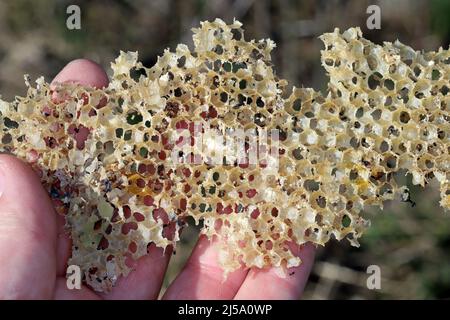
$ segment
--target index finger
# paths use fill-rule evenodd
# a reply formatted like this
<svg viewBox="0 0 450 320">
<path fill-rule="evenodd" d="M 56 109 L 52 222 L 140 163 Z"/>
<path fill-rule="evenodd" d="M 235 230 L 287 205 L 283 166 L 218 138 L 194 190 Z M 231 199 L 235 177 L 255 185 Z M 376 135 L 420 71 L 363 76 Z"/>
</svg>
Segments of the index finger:
<svg viewBox="0 0 450 320">
<path fill-rule="evenodd" d="M 300 258 L 302 262 L 299 266 L 288 269 L 284 277 L 280 275 L 280 271 L 275 268 L 260 269 L 252 268 L 249 272 L 245 280 L 236 295 L 234 299 L 259 299 L 270 300 L 274 299 L 283 300 L 300 298 L 305 286 L 311 270 L 314 261 L 315 251 L 314 244 L 308 243 L 304 245 L 292 245 L 292 250 L 294 254 Z"/>
<path fill-rule="evenodd" d="M 141 258 L 135 263 L 134 270 L 125 278 L 121 278 L 117 281 L 116 286 L 110 293 L 101 294 L 101 297 L 108 299 L 152 299 L 157 297 L 160 289 L 165 271 L 171 254 L 170 250 L 164 250 L 151 246 L 147 255 Z M 109 81 L 107 76 L 103 69 L 96 63 L 92 61 L 84 59 L 78 59 L 69 63 L 52 81 L 52 85 L 59 83 L 75 83 L 96 88 L 102 88 L 107 86 Z M 60 220 L 59 226 L 60 240 L 58 245 L 59 271 L 65 273 L 66 264 L 70 254 L 70 241 L 64 231 L 64 221 Z M 89 129 L 85 128 L 84 130 L 80 130 L 76 136 L 77 142 L 87 138 L 89 134 Z"/>
</svg>

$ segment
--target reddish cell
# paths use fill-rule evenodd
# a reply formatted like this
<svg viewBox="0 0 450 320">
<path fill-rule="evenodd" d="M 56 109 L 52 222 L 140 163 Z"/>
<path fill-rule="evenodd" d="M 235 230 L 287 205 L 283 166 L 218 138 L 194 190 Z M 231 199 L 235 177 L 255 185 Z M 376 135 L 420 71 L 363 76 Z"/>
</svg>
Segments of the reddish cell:
<svg viewBox="0 0 450 320">
<path fill-rule="evenodd" d="M 176 232 L 176 227 L 175 223 L 170 223 L 163 228 L 163 232 L 162 233 L 163 237 L 169 240 L 173 240 Z"/>
<path fill-rule="evenodd" d="M 158 154 L 159 159 L 161 160 L 165 160 L 166 158 L 166 153 L 164 151 L 160 151 Z"/>
<path fill-rule="evenodd" d="M 162 140 L 161 141 L 163 146 L 165 146 L 169 145 L 170 140 L 168 136 L 164 134 L 164 135 L 161 136 Z"/>
<path fill-rule="evenodd" d="M 140 188 L 144 188 L 146 184 L 145 181 L 146 180 L 144 180 L 140 178 L 136 180 L 136 185 Z"/>
<path fill-rule="evenodd" d="M 93 108 L 89 111 L 88 115 L 89 117 L 93 117 L 97 115 L 97 111 Z"/>
<path fill-rule="evenodd" d="M 256 189 L 249 189 L 248 191 L 247 189 L 246 196 L 249 198 L 253 198 L 257 193 Z"/>
<path fill-rule="evenodd" d="M 56 147 L 57 146 L 57 142 L 55 138 L 51 137 L 45 137 L 44 140 L 46 144 L 46 146 L 52 149 Z"/>
<path fill-rule="evenodd" d="M 273 217 L 277 217 L 279 212 L 277 208 L 272 208 L 271 213 Z"/>
<path fill-rule="evenodd" d="M 122 225 L 122 230 L 121 228 L 122 234 L 126 235 L 132 230 L 137 230 L 138 226 L 136 222 L 127 222 Z"/>
<path fill-rule="evenodd" d="M 158 135 L 154 135 L 151 137 L 151 141 L 155 143 L 158 143 L 159 141 L 159 136 Z"/>
<path fill-rule="evenodd" d="M 148 206 L 152 206 L 154 204 L 154 200 L 152 196 L 148 195 L 145 195 L 143 199 L 144 205 Z"/>
<path fill-rule="evenodd" d="M 133 216 L 137 222 L 141 222 L 145 220 L 145 216 L 139 212 L 135 212 L 133 215 Z"/>
<path fill-rule="evenodd" d="M 77 128 L 76 126 L 72 124 L 68 129 L 68 133 L 72 135 L 76 142 L 77 149 L 81 150 L 84 149 L 85 143 L 90 133 L 90 130 L 82 125 L 79 125 Z"/>
<path fill-rule="evenodd" d="M 109 241 L 103 236 L 100 241 L 98 245 L 97 250 L 104 250 L 108 248 L 109 246 Z"/>
<path fill-rule="evenodd" d="M 164 186 L 163 183 L 157 180 L 155 180 L 152 185 L 152 190 L 157 193 L 161 192 Z"/>
<path fill-rule="evenodd" d="M 191 173 L 190 169 L 188 168 L 183 168 L 182 171 L 184 176 L 186 177 L 190 177 Z"/>
<path fill-rule="evenodd" d="M 50 116 L 52 113 L 52 109 L 50 107 L 46 106 L 45 105 L 42 109 L 42 114 L 45 116 Z"/>
<path fill-rule="evenodd" d="M 249 167 L 249 166 L 248 162 L 243 162 L 245 163 L 241 163 L 240 162 L 239 167 L 245 169 Z"/>
<path fill-rule="evenodd" d="M 210 106 L 208 111 L 209 115 L 210 118 L 214 118 L 217 117 L 218 114 L 216 109 L 212 106 Z"/>
<path fill-rule="evenodd" d="M 132 253 L 136 253 L 137 249 L 137 246 L 135 242 L 131 242 L 128 247 L 128 250 Z"/>
<path fill-rule="evenodd" d="M 165 210 L 162 208 L 157 208 L 153 210 L 153 217 L 155 221 L 158 221 L 158 219 L 161 219 L 163 223 L 164 224 L 165 224 L 169 223 L 169 219 L 167 214 Z"/>
<path fill-rule="evenodd" d="M 89 104 L 89 95 L 86 93 L 82 93 L 81 96 L 81 100 L 83 101 L 83 105 L 85 105 Z"/>
<path fill-rule="evenodd" d="M 188 124 L 185 120 L 181 120 L 177 122 L 176 125 L 176 129 L 188 129 L 189 125 Z"/>
<path fill-rule="evenodd" d="M 231 214 L 233 211 L 233 209 L 231 205 L 228 205 L 228 206 L 224 208 L 223 213 L 226 214 Z"/>
<path fill-rule="evenodd" d="M 181 147 L 185 145 L 186 144 L 186 140 L 184 136 L 180 136 L 175 143 L 176 146 Z"/>
<path fill-rule="evenodd" d="M 183 197 L 180 201 L 180 209 L 184 211 L 186 210 L 187 206 L 187 200 L 184 198 Z"/>
<path fill-rule="evenodd" d="M 147 172 L 151 175 L 153 175 L 156 171 L 156 169 L 154 165 L 153 164 L 149 164 L 148 166 L 147 164 Z"/>
<path fill-rule="evenodd" d="M 124 206 L 123 208 L 123 212 L 125 219 L 129 219 L 131 216 L 131 212 L 132 214 L 130 207 L 128 206 Z"/>
<path fill-rule="evenodd" d="M 141 174 L 145 174 L 145 173 L 147 170 L 147 166 L 145 164 L 141 163 L 142 164 L 139 164 L 138 168 L 138 172 Z"/>
<path fill-rule="evenodd" d="M 108 102 L 108 100 L 106 96 L 105 96 L 103 97 L 102 97 L 96 107 L 98 109 L 100 109 L 104 107 Z"/>
<path fill-rule="evenodd" d="M 199 127 L 195 122 L 190 122 L 189 125 L 189 129 L 191 136 L 195 134 L 195 132 L 198 132 L 200 128 Z"/>
<path fill-rule="evenodd" d="M 112 217 L 111 218 L 111 222 L 118 222 L 120 219 L 119 210 L 116 208 L 114 208 Z"/>
<path fill-rule="evenodd" d="M 252 211 L 250 216 L 252 217 L 250 218 L 257 219 L 259 217 L 260 213 L 259 209 L 257 208 Z"/>
</svg>

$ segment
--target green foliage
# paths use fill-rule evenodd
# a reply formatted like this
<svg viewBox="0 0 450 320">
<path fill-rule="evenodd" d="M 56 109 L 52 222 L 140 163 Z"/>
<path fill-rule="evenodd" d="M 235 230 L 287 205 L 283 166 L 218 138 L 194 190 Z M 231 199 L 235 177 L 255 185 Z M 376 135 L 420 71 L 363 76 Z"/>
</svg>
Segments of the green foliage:
<svg viewBox="0 0 450 320">
<path fill-rule="evenodd" d="M 449 20 L 450 12 L 450 1 L 446 0 L 430 0 L 431 16 L 431 25 L 433 32 L 438 33 L 441 37 L 447 38 L 447 42 L 450 35 L 450 18 Z"/>
</svg>

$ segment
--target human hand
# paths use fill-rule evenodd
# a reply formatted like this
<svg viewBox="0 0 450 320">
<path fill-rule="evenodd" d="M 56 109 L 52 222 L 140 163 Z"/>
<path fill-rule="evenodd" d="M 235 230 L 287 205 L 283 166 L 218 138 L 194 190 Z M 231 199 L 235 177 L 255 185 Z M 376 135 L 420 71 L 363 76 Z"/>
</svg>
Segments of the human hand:
<svg viewBox="0 0 450 320">
<path fill-rule="evenodd" d="M 64 218 L 55 213 L 52 203 L 35 173 L 23 162 L 9 155 L 0 155 L 0 299 L 157 299 L 171 254 L 170 250 L 165 251 L 152 245 L 148 254 L 137 261 L 134 270 L 125 278 L 120 278 L 110 293 L 97 293 L 85 286 L 78 290 L 69 290 L 66 285 L 66 268 L 71 249 L 70 239 L 64 227 Z M 209 241 L 205 236 L 201 236 L 188 261 L 180 273 L 164 294 L 163 299 L 297 299 L 303 291 L 314 260 L 314 247 L 310 244 L 293 248 L 294 253 L 300 257 L 303 262 L 299 267 L 289 269 L 285 278 L 281 277 L 275 268 L 246 270 L 240 269 L 232 273 L 223 282 L 222 271 L 218 262 L 216 240 Z M 108 78 L 103 69 L 93 62 L 86 60 L 75 60 L 68 64 L 55 78 L 53 82 L 73 82 L 101 88 L 107 86 Z"/>
</svg>

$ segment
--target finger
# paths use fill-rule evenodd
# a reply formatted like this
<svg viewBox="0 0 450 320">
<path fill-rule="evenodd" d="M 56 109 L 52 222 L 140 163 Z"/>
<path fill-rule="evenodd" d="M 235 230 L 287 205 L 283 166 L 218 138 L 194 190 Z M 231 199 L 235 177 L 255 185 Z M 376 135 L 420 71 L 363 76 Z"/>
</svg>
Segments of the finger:
<svg viewBox="0 0 450 320">
<path fill-rule="evenodd" d="M 165 252 L 162 248 L 157 248 L 153 243 L 149 248 L 147 255 L 142 257 L 137 261 L 134 269 L 128 276 L 120 278 L 111 292 L 107 294 L 100 294 L 105 299 L 111 300 L 124 299 L 138 300 L 149 299 L 157 299 L 159 294 L 167 267 L 172 251 L 169 246 Z"/>
<path fill-rule="evenodd" d="M 303 246 L 293 245 L 292 252 L 302 260 L 300 266 L 288 269 L 284 278 L 279 269 L 275 268 L 260 269 L 252 268 L 249 272 L 247 276 L 234 299 L 263 299 L 267 300 L 278 299 L 298 299 L 303 291 L 310 273 L 314 261 L 315 249 L 314 245 L 309 243 Z"/>
<path fill-rule="evenodd" d="M 56 283 L 54 293 L 54 299 L 57 300 L 98 300 L 101 298 L 95 294 L 92 290 L 83 285 L 80 289 L 68 289 L 67 282 L 66 278 L 58 277 Z"/>
<path fill-rule="evenodd" d="M 43 188 L 37 176 L 26 164 L 14 157 L 7 155 L 0 155 L 0 287 L 0 299 L 52 299 L 55 282 L 56 258 L 56 234 L 55 213 L 51 201 Z"/>
<path fill-rule="evenodd" d="M 214 240 L 210 241 L 206 236 L 202 235 L 198 241 L 189 259 L 184 268 L 165 293 L 163 299 L 231 299 L 235 295 L 245 278 L 248 270 L 240 269 L 229 274 L 224 282 L 223 271 L 219 264 L 218 255 L 218 241 Z"/>
<path fill-rule="evenodd" d="M 107 75 L 101 66 L 94 62 L 90 60 L 86 59 L 77 59 L 72 61 L 63 68 L 60 73 L 57 74 L 53 80 L 51 84 L 71 82 L 93 87 L 98 88 L 102 88 L 107 86 L 109 82 Z"/>
<path fill-rule="evenodd" d="M 143 257 L 138 260 L 133 271 L 127 277 L 118 279 L 115 287 L 111 293 L 102 295 L 105 299 L 147 299 L 156 298 L 159 292 L 170 255 L 170 249 L 163 254 L 162 250 L 151 246 L 148 255 Z M 83 59 L 71 61 L 55 78 L 51 84 L 71 82 L 93 87 L 100 88 L 104 87 L 108 85 L 108 77 L 102 68 L 94 62 Z M 70 239 L 64 231 L 64 226 L 61 222 L 59 233 L 62 238 L 58 246 L 58 257 L 59 265 L 58 269 L 59 275 L 64 275 L 67 267 L 67 261 L 70 256 L 71 248 Z M 88 133 L 84 133 L 84 139 L 86 138 Z"/>
<path fill-rule="evenodd" d="M 93 87 L 98 88 L 102 88 L 108 85 L 108 78 L 105 72 L 101 66 L 94 62 L 86 59 L 78 59 L 72 61 L 61 70 L 52 81 L 52 85 L 59 83 L 71 82 Z M 71 243 L 70 238 L 65 226 L 65 218 L 59 215 L 57 218 L 57 273 L 60 277 L 66 274 L 67 262 L 71 254 Z"/>
</svg>

